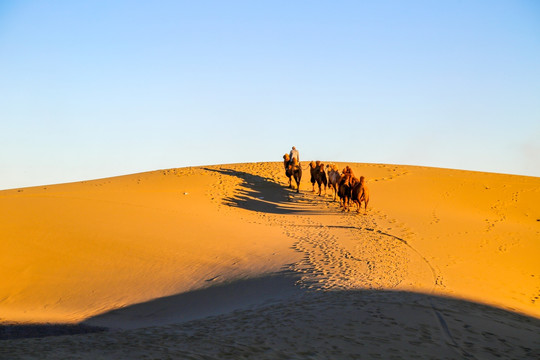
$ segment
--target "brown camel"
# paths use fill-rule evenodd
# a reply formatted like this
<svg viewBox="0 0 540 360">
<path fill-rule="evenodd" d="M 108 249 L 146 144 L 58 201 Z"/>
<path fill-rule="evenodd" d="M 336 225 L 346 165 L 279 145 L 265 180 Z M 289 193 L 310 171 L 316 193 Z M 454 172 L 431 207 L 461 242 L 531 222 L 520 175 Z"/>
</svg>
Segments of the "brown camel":
<svg viewBox="0 0 540 360">
<path fill-rule="evenodd" d="M 328 170 L 328 187 L 332 188 L 333 194 L 333 201 L 336 201 L 336 199 L 338 191 L 338 184 L 340 177 L 339 171 L 336 165 L 332 164 L 333 165 L 327 165 L 326 167 Z"/>
<path fill-rule="evenodd" d="M 292 176 L 292 170 L 289 163 L 290 162 L 290 158 L 288 153 L 283 156 L 284 162 L 285 173 L 288 178 L 289 182 L 289 188 L 292 188 L 291 178 Z"/>
<path fill-rule="evenodd" d="M 294 179 L 297 185 L 297 193 L 299 193 L 300 184 L 302 175 L 302 169 L 296 158 L 293 158 L 292 163 L 290 166 L 291 172 Z"/>
<path fill-rule="evenodd" d="M 359 181 L 354 175 L 352 169 L 348 166 L 346 166 L 343 171 L 338 181 L 338 195 L 340 198 L 340 207 L 342 207 L 344 211 L 349 211 L 349 207 L 352 194 L 352 190 Z"/>
<path fill-rule="evenodd" d="M 314 184 L 317 183 L 319 190 L 318 195 L 321 196 L 322 190 L 322 186 L 324 185 L 325 194 L 326 194 L 327 186 L 328 182 L 324 165 L 319 161 L 309 163 L 310 169 L 312 187 L 312 192 L 315 192 Z"/>
<path fill-rule="evenodd" d="M 351 200 L 358 206 L 357 211 L 359 214 L 361 207 L 362 200 L 364 201 L 365 207 L 364 215 L 367 214 L 367 208 L 369 201 L 369 192 L 364 176 L 361 176 L 359 181 L 353 188 L 351 194 Z"/>
</svg>

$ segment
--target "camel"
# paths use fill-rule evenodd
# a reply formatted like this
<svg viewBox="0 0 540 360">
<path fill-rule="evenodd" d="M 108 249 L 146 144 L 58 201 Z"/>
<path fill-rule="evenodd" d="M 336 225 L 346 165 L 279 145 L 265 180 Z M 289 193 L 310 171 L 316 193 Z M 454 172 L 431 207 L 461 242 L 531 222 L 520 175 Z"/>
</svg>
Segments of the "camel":
<svg viewBox="0 0 540 360">
<path fill-rule="evenodd" d="M 364 215 L 368 214 L 367 213 L 367 208 L 369 201 L 369 191 L 365 183 L 366 183 L 364 176 L 361 176 L 358 183 L 354 185 L 352 189 L 351 196 L 351 200 L 358 206 L 357 213 L 359 213 L 361 208 L 361 202 L 364 201 L 365 207 Z"/>
<path fill-rule="evenodd" d="M 292 165 L 290 165 L 292 173 L 292 177 L 293 177 L 297 185 L 297 193 L 299 193 L 300 184 L 302 175 L 302 169 L 296 158 L 293 158 L 292 163 Z"/>
<path fill-rule="evenodd" d="M 292 170 L 290 167 L 290 163 L 289 165 L 290 159 L 289 154 L 286 154 L 283 156 L 284 162 L 285 173 L 288 178 L 289 182 L 289 188 L 292 188 L 291 178 L 292 176 Z"/>
<path fill-rule="evenodd" d="M 352 176 L 353 178 L 355 177 L 353 172 L 351 168 L 347 165 L 343 170 L 343 174 Z"/>
<path fill-rule="evenodd" d="M 313 161 L 311 161 L 309 165 L 311 178 L 310 177 L 310 181 L 312 184 L 312 192 L 315 192 L 314 186 L 316 181 L 315 178 L 315 173 L 317 169 L 317 164 Z"/>
<path fill-rule="evenodd" d="M 343 172 L 338 181 L 338 195 L 340 198 L 340 207 L 343 207 L 343 211 L 347 211 L 351 210 L 348 207 L 350 203 L 353 188 L 359 181 L 354 175 L 351 168 L 347 165 L 343 170 Z"/>
<path fill-rule="evenodd" d="M 346 174 L 342 174 L 339 179 L 338 184 L 338 195 L 340 199 L 340 209 L 342 206 L 344 212 L 347 210 L 347 206 L 349 203 L 351 190 L 350 183 L 350 175 Z"/>
<path fill-rule="evenodd" d="M 318 195 L 321 196 L 322 190 L 322 185 L 324 185 L 325 195 L 326 193 L 328 183 L 325 169 L 323 164 L 319 161 L 309 163 L 310 169 L 312 187 L 312 192 L 315 192 L 314 184 L 317 183 L 319 190 Z"/>
<path fill-rule="evenodd" d="M 325 165 L 328 170 L 328 187 L 330 187 L 333 191 L 334 196 L 333 197 L 333 201 L 336 201 L 336 199 L 338 191 L 338 184 L 340 177 L 339 171 L 336 165 L 334 164 L 330 164 L 332 165 Z"/>
<path fill-rule="evenodd" d="M 284 165 L 286 173 L 286 175 L 289 179 L 289 188 L 293 188 L 292 184 L 291 177 L 294 178 L 295 181 L 297 185 L 297 193 L 299 193 L 300 183 L 302 175 L 302 169 L 296 158 L 293 158 L 292 164 L 288 164 L 290 159 L 289 154 L 286 154 L 283 156 L 284 160 Z"/>
</svg>

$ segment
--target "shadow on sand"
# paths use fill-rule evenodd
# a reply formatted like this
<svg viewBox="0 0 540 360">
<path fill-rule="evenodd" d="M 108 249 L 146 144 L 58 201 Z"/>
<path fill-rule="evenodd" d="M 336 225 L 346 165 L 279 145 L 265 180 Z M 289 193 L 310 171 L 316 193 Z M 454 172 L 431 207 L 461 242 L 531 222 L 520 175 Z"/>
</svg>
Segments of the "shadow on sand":
<svg viewBox="0 0 540 360">
<path fill-rule="evenodd" d="M 497 308 L 468 301 L 425 294 L 397 291 L 358 290 L 317 292 L 302 290 L 295 285 L 296 277 L 287 272 L 254 279 L 246 279 L 153 300 L 104 313 L 77 325 L 30 325 L 26 327 L 7 325 L 0 328 L 4 339 L 81 334 L 75 329 L 88 329 L 84 332 L 103 331 L 104 327 L 121 330 L 176 324 L 176 335 L 170 337 L 172 346 L 186 334 L 195 351 L 208 342 L 219 344 L 235 339 L 227 345 L 227 351 L 242 353 L 246 346 L 256 349 L 267 336 L 284 338 L 281 343 L 285 345 L 288 337 L 298 335 L 301 340 L 295 346 L 273 350 L 284 353 L 303 348 L 332 353 L 341 343 L 356 353 L 365 346 L 391 346 L 402 351 L 413 350 L 428 357 L 441 358 L 538 358 L 540 346 L 540 320 Z M 77 346 L 85 344 L 74 340 L 73 351 L 85 351 Z M 415 357 L 402 353 L 405 359 Z M 236 339 L 241 344 L 234 348 Z M 164 356 L 168 345 L 163 345 Z M 159 335 L 159 328 L 152 328 Z M 151 345 L 141 343 L 144 348 Z M 39 333 L 34 330 L 41 326 Z M 231 331 L 239 333 L 231 336 Z M 193 339 L 190 334 L 198 334 Z"/>
<path fill-rule="evenodd" d="M 135 304 L 98 315 L 78 324 L 8 324 L 0 325 L 0 340 L 83 334 L 101 332 L 111 329 L 130 329 L 184 322 L 205 317 L 227 313 L 239 309 L 244 309 L 256 306 L 266 305 L 301 295 L 305 292 L 295 285 L 299 276 L 289 270 L 256 278 L 241 279 L 225 283 L 219 283 L 209 286 L 214 280 L 208 279 L 209 287 L 155 299 L 144 303 Z"/>
<path fill-rule="evenodd" d="M 305 292 L 295 284 L 299 278 L 295 273 L 287 271 L 255 278 L 242 279 L 224 283 L 219 283 L 205 288 L 165 297 L 111 311 L 86 320 L 83 325 L 102 327 L 115 327 L 126 329 L 183 322 L 231 312 L 235 310 L 265 305 L 300 295 Z M 214 282 L 210 278 L 209 283 Z"/>
<path fill-rule="evenodd" d="M 321 213 L 321 211 L 305 206 L 314 202 L 305 192 L 296 193 L 296 191 L 277 183 L 271 179 L 245 172 L 238 171 L 230 169 L 219 169 L 203 168 L 204 170 L 238 178 L 242 180 L 241 189 L 234 196 L 224 198 L 223 203 L 228 206 L 235 207 L 258 212 L 274 214 L 306 214 Z M 333 212 L 328 212 L 328 214 L 336 214 Z"/>
<path fill-rule="evenodd" d="M 27 338 L 40 338 L 52 336 L 72 335 L 81 334 L 86 334 L 106 331 L 109 330 L 105 327 L 90 326 L 83 324 L 6 324 L 4 325 L 0 325 L 0 340 L 18 339 Z"/>
</svg>

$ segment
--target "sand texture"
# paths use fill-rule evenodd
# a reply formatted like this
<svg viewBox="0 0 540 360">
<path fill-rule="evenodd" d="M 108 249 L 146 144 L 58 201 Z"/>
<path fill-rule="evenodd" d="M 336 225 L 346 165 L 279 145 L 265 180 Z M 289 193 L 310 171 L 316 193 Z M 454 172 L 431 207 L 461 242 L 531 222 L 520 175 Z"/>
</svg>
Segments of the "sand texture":
<svg viewBox="0 0 540 360">
<path fill-rule="evenodd" d="M 341 211 L 329 189 L 320 196 L 313 192 L 306 161 L 300 191 L 289 189 L 282 162 L 274 162 L 171 169 L 83 182 L 0 191 L 0 359 L 72 358 L 76 359 L 161 358 L 212 359 L 235 358 L 270 359 L 439 358 L 443 359 L 540 358 L 540 178 L 421 167 L 377 164 L 337 163 L 341 170 L 348 164 L 357 176 L 365 175 L 371 196 L 367 212 Z"/>
</svg>

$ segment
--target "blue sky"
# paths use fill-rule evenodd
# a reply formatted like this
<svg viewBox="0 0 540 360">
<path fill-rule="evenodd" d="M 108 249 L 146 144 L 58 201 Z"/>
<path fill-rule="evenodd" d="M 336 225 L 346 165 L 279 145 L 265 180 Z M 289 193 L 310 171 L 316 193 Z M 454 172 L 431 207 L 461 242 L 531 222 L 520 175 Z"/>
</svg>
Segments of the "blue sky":
<svg viewBox="0 0 540 360">
<path fill-rule="evenodd" d="M 301 160 L 319 160 L 419 165 L 540 176 L 540 3 L 536 1 L 166 1 L 146 2 L 124 1 L 0 1 L 0 189 L 84 180 L 173 167 L 278 160 L 294 145 L 300 150 Z"/>
</svg>

